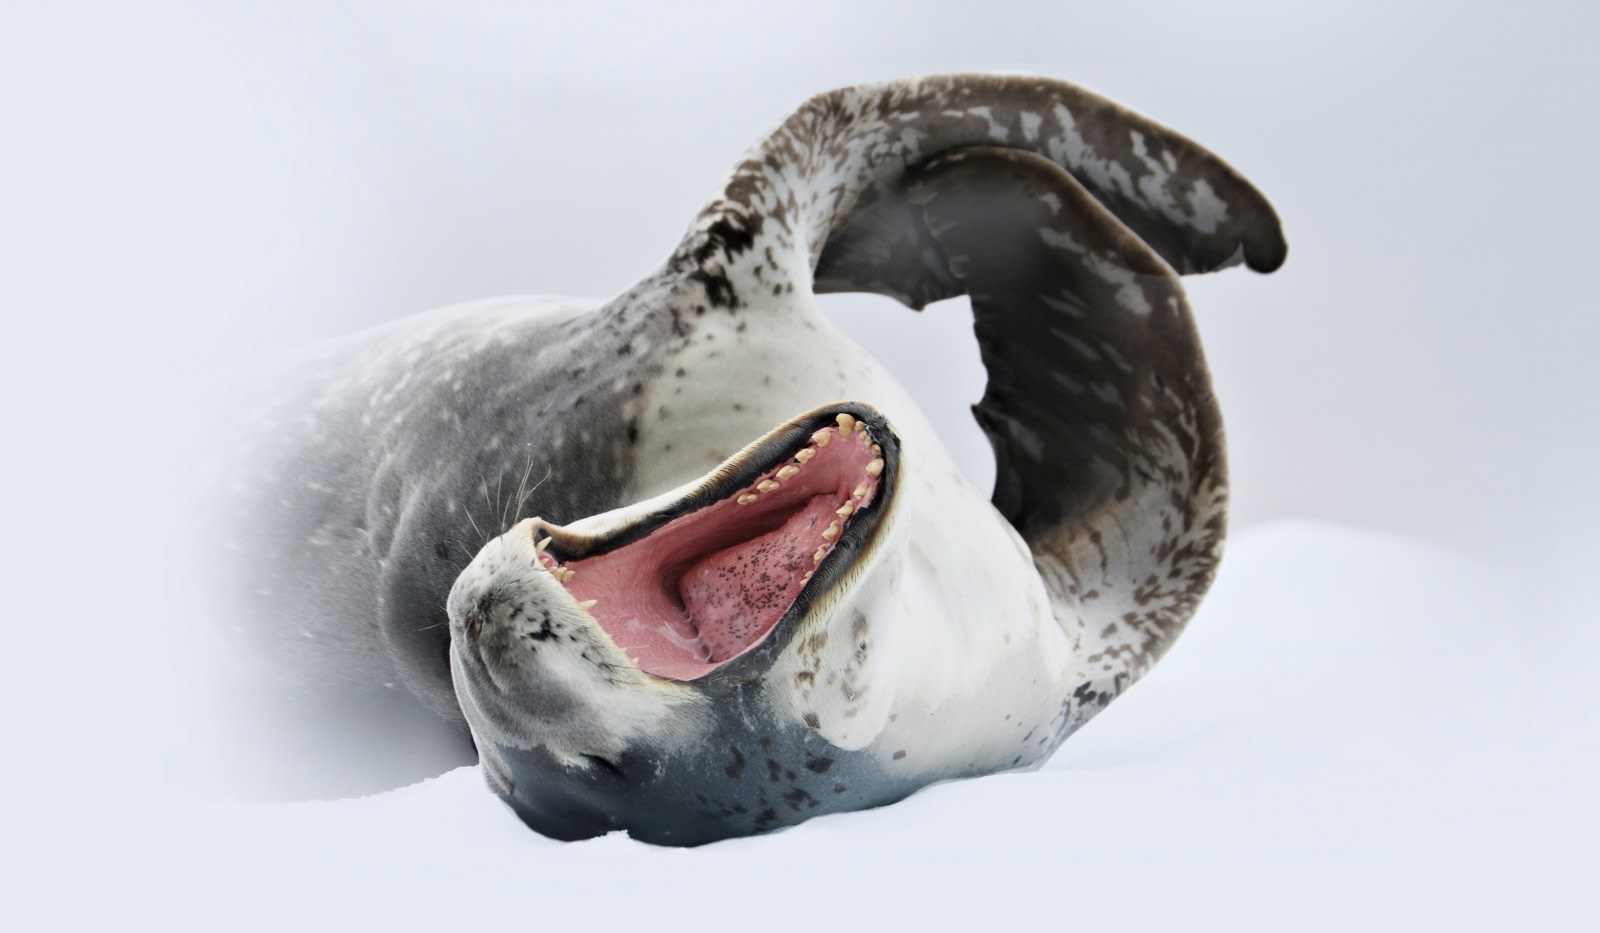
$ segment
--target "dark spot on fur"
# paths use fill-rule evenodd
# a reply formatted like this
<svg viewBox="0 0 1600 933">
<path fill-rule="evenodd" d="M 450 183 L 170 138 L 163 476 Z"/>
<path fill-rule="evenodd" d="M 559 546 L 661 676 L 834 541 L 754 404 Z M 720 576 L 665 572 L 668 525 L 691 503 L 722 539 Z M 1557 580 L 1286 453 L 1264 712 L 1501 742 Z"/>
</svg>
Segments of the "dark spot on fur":
<svg viewBox="0 0 1600 933">
<path fill-rule="evenodd" d="M 906 750 L 898 750 L 892 756 L 894 760 L 900 760 L 906 757 Z"/>
<path fill-rule="evenodd" d="M 810 808 L 816 807 L 818 803 L 813 796 L 803 789 L 798 787 L 792 787 L 783 797 L 784 801 L 794 810 L 799 811 L 803 804 Z"/>
<path fill-rule="evenodd" d="M 539 623 L 539 628 L 530 630 L 525 633 L 527 638 L 538 641 L 543 641 L 560 634 L 553 625 L 550 613 L 547 609 L 541 611 L 541 617 Z"/>
<path fill-rule="evenodd" d="M 437 558 L 446 561 L 449 557 L 449 550 L 446 542 L 436 542 L 434 548 L 434 552 Z"/>
<path fill-rule="evenodd" d="M 812 757 L 806 763 L 806 768 L 815 773 L 821 774 L 826 772 L 831 768 L 834 763 L 834 759 L 819 757 Z"/>
<path fill-rule="evenodd" d="M 738 779 L 742 774 L 746 765 L 745 757 L 737 746 L 729 746 L 733 757 L 732 762 L 726 767 L 725 772 L 730 779 Z"/>
<path fill-rule="evenodd" d="M 820 728 L 820 720 L 817 714 L 813 712 L 809 712 L 804 715 L 804 721 L 807 726 L 814 729 Z"/>
<path fill-rule="evenodd" d="M 738 298 L 730 280 L 725 274 L 709 272 L 703 268 L 694 270 L 687 275 L 690 280 L 700 283 L 705 290 L 710 304 L 715 307 L 730 308 L 737 307 Z M 704 315 L 704 306 L 696 306 L 696 315 Z"/>
</svg>

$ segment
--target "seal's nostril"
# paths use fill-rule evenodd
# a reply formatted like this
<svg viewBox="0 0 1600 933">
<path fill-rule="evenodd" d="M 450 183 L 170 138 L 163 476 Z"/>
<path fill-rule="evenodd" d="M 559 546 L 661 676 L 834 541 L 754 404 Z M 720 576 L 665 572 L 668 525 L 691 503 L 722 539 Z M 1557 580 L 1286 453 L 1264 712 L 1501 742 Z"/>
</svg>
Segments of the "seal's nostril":
<svg viewBox="0 0 1600 933">
<path fill-rule="evenodd" d="M 597 770 L 609 774 L 617 779 L 626 780 L 626 776 L 617 764 L 605 757 L 585 753 L 582 757 Z"/>
</svg>

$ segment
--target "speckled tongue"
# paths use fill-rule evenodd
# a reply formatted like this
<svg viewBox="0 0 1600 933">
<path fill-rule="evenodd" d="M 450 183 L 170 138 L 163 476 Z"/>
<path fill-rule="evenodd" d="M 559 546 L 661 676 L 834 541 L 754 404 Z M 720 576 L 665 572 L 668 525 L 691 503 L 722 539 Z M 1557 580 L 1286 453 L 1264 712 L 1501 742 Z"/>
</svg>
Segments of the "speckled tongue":
<svg viewBox="0 0 1600 933">
<path fill-rule="evenodd" d="M 561 564 L 544 551 L 540 558 L 613 641 L 650 674 L 684 681 L 702 676 L 758 645 L 783 617 L 858 510 L 869 508 L 876 496 L 884 463 L 867 430 L 843 415 L 839 426 L 817 430 L 809 444 L 727 498 L 669 521 L 644 538 L 602 554 Z"/>
<path fill-rule="evenodd" d="M 814 565 L 813 556 L 822 532 L 834 521 L 837 505 L 830 497 L 817 496 L 778 529 L 716 553 L 692 565 L 683 577 L 678 592 L 711 658 L 731 658 L 771 629 L 798 595 Z"/>
</svg>

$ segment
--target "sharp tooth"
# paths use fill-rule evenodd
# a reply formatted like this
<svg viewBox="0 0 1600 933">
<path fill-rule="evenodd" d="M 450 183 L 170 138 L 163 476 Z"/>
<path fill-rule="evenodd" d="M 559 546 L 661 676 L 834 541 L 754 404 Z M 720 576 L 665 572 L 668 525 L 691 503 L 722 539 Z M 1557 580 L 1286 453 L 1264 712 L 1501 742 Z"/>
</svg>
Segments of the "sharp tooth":
<svg viewBox="0 0 1600 933">
<path fill-rule="evenodd" d="M 868 485 L 864 482 L 862 482 L 853 490 L 852 497 L 859 500 L 865 497 L 868 491 Z"/>
<path fill-rule="evenodd" d="M 738 505 L 742 506 L 750 504 L 754 502 L 759 498 L 759 494 L 753 493 L 748 493 L 738 497 L 736 501 Z"/>
<path fill-rule="evenodd" d="M 826 447 L 831 443 L 832 435 L 827 429 L 820 429 L 811 436 L 811 442 L 820 448 Z"/>
<path fill-rule="evenodd" d="M 762 493 L 770 492 L 780 488 L 780 483 L 774 480 L 768 479 L 757 484 L 757 490 Z"/>
<path fill-rule="evenodd" d="M 873 460 L 866 466 L 865 471 L 869 476 L 874 477 L 880 476 L 884 468 L 884 461 L 881 457 Z"/>
<path fill-rule="evenodd" d="M 842 519 L 848 519 L 853 513 L 855 509 L 854 504 L 846 502 L 843 506 L 836 510 L 836 514 Z"/>
<path fill-rule="evenodd" d="M 828 547 L 825 545 L 819 547 L 814 554 L 813 559 L 815 563 L 820 563 L 826 555 L 828 551 Z"/>
<path fill-rule="evenodd" d="M 794 457 L 795 460 L 803 464 L 807 462 L 816 455 L 816 449 L 811 447 L 806 447 L 797 453 Z"/>
<path fill-rule="evenodd" d="M 834 521 L 821 533 L 823 538 L 830 541 L 834 540 L 838 535 L 841 529 L 841 525 L 839 521 Z"/>
<path fill-rule="evenodd" d="M 557 579 L 564 584 L 576 576 L 575 571 L 568 569 L 561 569 L 554 572 Z"/>
<path fill-rule="evenodd" d="M 800 467 L 793 465 L 788 465 L 779 470 L 775 475 L 778 480 L 785 480 L 797 475 L 800 471 Z"/>
<path fill-rule="evenodd" d="M 856 423 L 856 419 L 851 415 L 847 413 L 839 413 L 835 419 L 839 427 L 839 433 L 842 438 L 849 438 L 851 435 Z"/>
<path fill-rule="evenodd" d="M 804 583 L 809 581 L 814 575 L 814 571 L 809 571 L 802 576 L 802 582 Z"/>
<path fill-rule="evenodd" d="M 590 599 L 577 603 L 577 607 L 586 611 L 589 610 L 597 604 L 598 600 L 596 599 Z"/>
<path fill-rule="evenodd" d="M 874 456 L 881 456 L 882 453 L 881 446 L 875 443 L 870 445 L 870 449 Z"/>
<path fill-rule="evenodd" d="M 553 538 L 548 536 L 541 540 L 537 541 L 535 545 L 536 551 L 541 552 L 552 542 Z"/>
</svg>

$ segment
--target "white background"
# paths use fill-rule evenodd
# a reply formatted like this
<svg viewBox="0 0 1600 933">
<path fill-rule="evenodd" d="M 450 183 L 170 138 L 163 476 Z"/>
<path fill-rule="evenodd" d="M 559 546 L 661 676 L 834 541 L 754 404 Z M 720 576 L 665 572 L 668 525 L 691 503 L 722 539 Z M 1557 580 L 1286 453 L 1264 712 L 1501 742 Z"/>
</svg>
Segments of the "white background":
<svg viewBox="0 0 1600 933">
<path fill-rule="evenodd" d="M 91 926 L 112 916 L 205 927 L 222 915 L 318 927 L 382 915 L 395 927 L 466 917 L 543 924 L 703 922 L 728 910 L 769 926 L 911 921 L 924 898 L 950 923 L 1015 922 L 1427 928 L 1522 923 L 1571 928 L 1593 907 L 1597 710 L 1591 678 L 1599 407 L 1590 357 L 1600 333 L 1589 269 L 1596 263 L 1596 15 L 1574 4 L 1381 2 L 702 3 L 698 4 L 7 2 L 0 7 L 0 410 L 5 414 L 3 580 L 13 645 L 6 662 L 5 875 L 25 928 Z M 562 848 L 523 831 L 466 772 L 370 801 L 261 811 L 191 807 L 157 751 L 170 724 L 153 700 L 184 688 L 170 645 L 192 581 L 161 560 L 189 475 L 177 441 L 219 374 L 298 344 L 455 301 L 521 291 L 608 297 L 653 269 L 744 149 L 812 92 L 864 81 L 956 70 L 1034 72 L 1080 82 L 1193 136 L 1244 171 L 1277 205 L 1292 247 L 1286 268 L 1269 278 L 1238 271 L 1189 282 L 1230 431 L 1236 542 L 1216 594 L 1172 658 L 1038 773 L 939 787 L 896 807 L 685 854 L 612 839 Z M 919 392 L 975 478 L 987 476 L 987 447 L 964 413 L 982 379 L 961 301 L 913 315 L 884 300 L 841 296 L 825 307 Z"/>
</svg>

